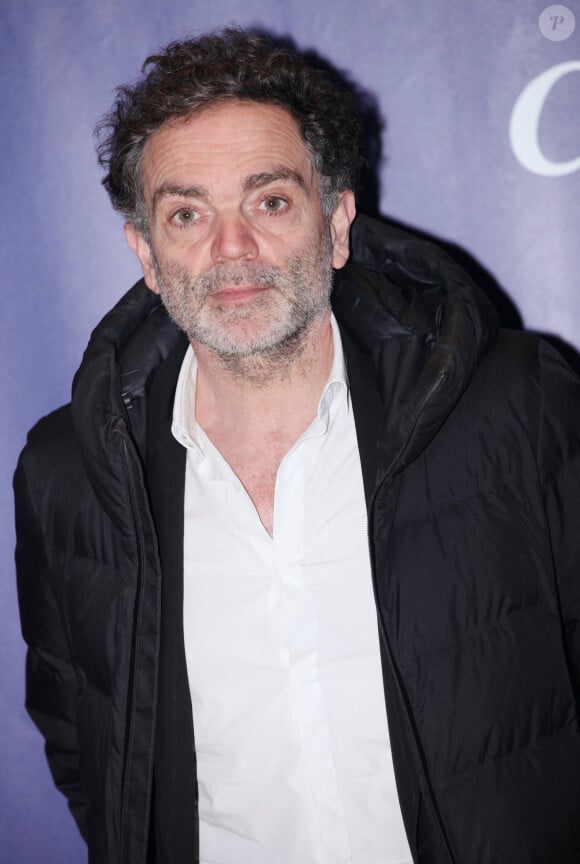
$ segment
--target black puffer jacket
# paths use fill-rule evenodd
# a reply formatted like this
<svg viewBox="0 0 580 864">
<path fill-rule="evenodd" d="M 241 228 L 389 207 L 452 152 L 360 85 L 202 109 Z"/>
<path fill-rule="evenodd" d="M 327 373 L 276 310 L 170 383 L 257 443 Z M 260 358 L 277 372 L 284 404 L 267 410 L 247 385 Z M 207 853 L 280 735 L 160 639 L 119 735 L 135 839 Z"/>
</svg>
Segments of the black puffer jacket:
<svg viewBox="0 0 580 864">
<path fill-rule="evenodd" d="M 333 302 L 343 338 L 365 483 L 388 716 L 401 805 L 414 859 L 422 864 L 572 864 L 580 862 L 580 737 L 577 715 L 580 698 L 580 386 L 555 353 L 531 335 L 496 333 L 493 313 L 462 272 L 439 252 L 409 236 L 361 218 L 354 227 L 352 263 L 337 274 Z M 181 625 L 184 453 L 169 434 L 173 390 L 186 343 L 151 293 L 139 282 L 95 330 L 75 381 L 72 403 L 41 421 L 31 433 L 16 474 L 19 591 L 24 638 L 28 641 L 27 706 L 46 739 L 51 769 L 89 843 L 91 864 L 168 864 L 196 860 L 195 759 Z"/>
</svg>

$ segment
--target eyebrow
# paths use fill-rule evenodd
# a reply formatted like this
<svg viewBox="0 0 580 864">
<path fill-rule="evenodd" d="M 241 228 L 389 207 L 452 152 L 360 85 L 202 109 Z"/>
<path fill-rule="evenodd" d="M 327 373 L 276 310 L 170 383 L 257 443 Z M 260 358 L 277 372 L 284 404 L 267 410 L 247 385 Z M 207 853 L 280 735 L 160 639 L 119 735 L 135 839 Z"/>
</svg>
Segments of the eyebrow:
<svg viewBox="0 0 580 864">
<path fill-rule="evenodd" d="M 152 203 L 152 211 L 154 217 L 158 205 L 161 200 L 166 197 L 173 196 L 185 198 L 198 198 L 205 199 L 209 198 L 209 191 L 206 187 L 198 185 L 182 186 L 178 184 L 167 183 L 159 187 L 154 193 Z"/>
<path fill-rule="evenodd" d="M 264 172 L 248 176 L 243 183 L 243 191 L 246 192 L 262 187 L 281 180 L 286 180 L 295 184 L 304 190 L 306 189 L 306 183 L 304 178 L 300 173 L 293 169 L 285 167 L 282 167 L 270 172 Z"/>
<path fill-rule="evenodd" d="M 248 192 L 282 180 L 290 181 L 305 191 L 306 183 L 304 178 L 299 172 L 287 167 L 282 167 L 269 172 L 263 172 L 246 177 L 242 185 L 243 192 Z M 153 195 L 152 210 L 154 217 L 158 205 L 163 198 L 174 196 L 182 198 L 195 198 L 207 200 L 211 197 L 207 187 L 199 185 L 182 186 L 174 183 L 167 183 L 159 187 Z"/>
</svg>

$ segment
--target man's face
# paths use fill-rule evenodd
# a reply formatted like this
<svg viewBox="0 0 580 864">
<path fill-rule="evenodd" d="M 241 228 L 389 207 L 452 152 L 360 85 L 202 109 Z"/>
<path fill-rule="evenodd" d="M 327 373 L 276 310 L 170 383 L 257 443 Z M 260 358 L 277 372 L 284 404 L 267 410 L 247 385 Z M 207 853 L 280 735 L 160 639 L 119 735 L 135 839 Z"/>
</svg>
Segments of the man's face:
<svg viewBox="0 0 580 864">
<path fill-rule="evenodd" d="M 141 260 L 147 285 L 161 296 L 169 312 L 194 343 L 199 342 L 220 355 L 243 355 L 279 349 L 300 334 L 315 317 L 327 314 L 333 267 L 342 267 L 348 258 L 348 230 L 355 210 L 351 192 L 343 193 L 333 215 L 326 220 L 320 207 L 318 178 L 294 120 L 280 107 L 250 102 L 227 101 L 186 119 L 165 124 L 151 136 L 145 148 L 142 165 L 145 200 L 149 219 L 149 243 L 131 226 L 126 226 L 128 243 Z"/>
</svg>

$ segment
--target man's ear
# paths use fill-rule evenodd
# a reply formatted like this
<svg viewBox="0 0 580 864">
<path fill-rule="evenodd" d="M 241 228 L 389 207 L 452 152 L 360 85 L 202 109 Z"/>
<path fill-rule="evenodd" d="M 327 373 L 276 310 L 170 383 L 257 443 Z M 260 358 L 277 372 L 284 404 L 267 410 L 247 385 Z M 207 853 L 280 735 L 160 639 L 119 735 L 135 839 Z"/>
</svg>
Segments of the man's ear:
<svg viewBox="0 0 580 864">
<path fill-rule="evenodd" d="M 334 269 L 340 269 L 345 266 L 350 254 L 350 247 L 349 238 L 350 228 L 356 214 L 356 209 L 354 193 L 350 190 L 344 190 L 340 194 L 337 206 L 330 218 L 330 225 L 333 248 L 332 261 L 332 265 Z"/>
<path fill-rule="evenodd" d="M 152 259 L 151 251 L 148 243 L 142 233 L 138 231 L 132 223 L 127 222 L 124 226 L 124 230 L 127 243 L 132 252 L 138 257 L 143 271 L 144 280 L 148 288 L 154 293 L 159 294 L 159 290 Z"/>
</svg>

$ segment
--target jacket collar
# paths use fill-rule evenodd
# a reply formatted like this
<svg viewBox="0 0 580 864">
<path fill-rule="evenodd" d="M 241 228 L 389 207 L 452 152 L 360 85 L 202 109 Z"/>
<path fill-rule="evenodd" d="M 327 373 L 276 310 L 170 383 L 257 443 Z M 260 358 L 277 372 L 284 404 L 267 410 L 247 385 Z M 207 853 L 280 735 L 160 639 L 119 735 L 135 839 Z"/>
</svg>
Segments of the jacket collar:
<svg viewBox="0 0 580 864">
<path fill-rule="evenodd" d="M 376 456 L 378 479 L 395 476 L 424 449 L 442 425 L 463 393 L 497 333 L 497 318 L 492 306 L 461 268 L 439 248 L 402 231 L 360 216 L 353 225 L 351 262 L 334 276 L 333 309 L 345 335 L 347 363 L 359 433 L 369 435 L 362 427 L 367 423 L 374 427 L 379 444 Z M 376 393 L 366 384 L 359 388 L 368 374 L 375 383 Z"/>
<path fill-rule="evenodd" d="M 146 421 L 146 400 L 152 376 L 184 336 L 169 318 L 156 295 L 152 294 L 141 279 L 101 321 L 92 334 L 80 367 L 74 379 L 71 403 L 71 420 L 87 474 L 103 509 L 115 520 L 123 510 L 126 493 L 121 440 L 131 438 L 143 462 L 145 455 Z"/>
</svg>

